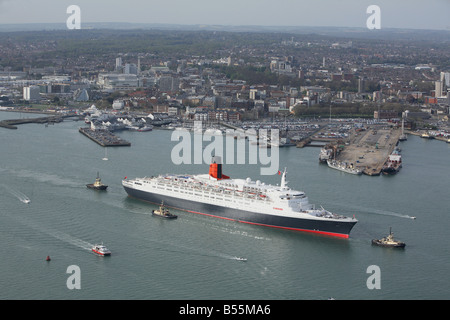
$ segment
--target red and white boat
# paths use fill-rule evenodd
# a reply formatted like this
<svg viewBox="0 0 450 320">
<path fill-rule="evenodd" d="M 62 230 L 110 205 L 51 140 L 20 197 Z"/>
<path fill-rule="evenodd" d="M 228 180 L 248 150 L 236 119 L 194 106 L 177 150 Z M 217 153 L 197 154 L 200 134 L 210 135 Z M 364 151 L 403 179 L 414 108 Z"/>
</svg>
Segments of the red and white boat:
<svg viewBox="0 0 450 320">
<path fill-rule="evenodd" d="M 92 249 L 93 252 L 99 255 L 106 256 L 107 256 L 111 255 L 111 251 L 102 244 L 100 245 L 96 244 L 98 245 L 94 245 Z"/>
</svg>

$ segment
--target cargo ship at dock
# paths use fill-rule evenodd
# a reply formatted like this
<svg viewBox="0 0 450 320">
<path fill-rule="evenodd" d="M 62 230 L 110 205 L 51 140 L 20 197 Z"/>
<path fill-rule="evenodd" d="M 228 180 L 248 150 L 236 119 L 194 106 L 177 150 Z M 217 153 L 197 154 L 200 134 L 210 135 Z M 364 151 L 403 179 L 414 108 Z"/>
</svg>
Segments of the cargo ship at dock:
<svg viewBox="0 0 450 320">
<path fill-rule="evenodd" d="M 396 147 L 393 152 L 389 155 L 388 159 L 382 168 L 382 173 L 386 175 L 391 175 L 395 174 L 399 172 L 401 167 L 402 167 L 402 157 L 398 149 Z"/>
<path fill-rule="evenodd" d="M 281 175 L 281 184 L 275 186 L 258 181 L 253 181 L 249 178 L 245 179 L 232 179 L 222 173 L 221 157 L 213 157 L 209 170 L 209 174 L 189 175 L 180 175 L 168 174 L 155 177 L 148 177 L 122 180 L 122 185 L 130 197 L 156 204 L 160 204 L 163 200 L 166 207 L 203 215 L 250 224 L 276 228 L 314 233 L 337 237 L 348 238 L 351 230 L 357 222 L 356 219 L 332 213 L 321 207 L 317 208 L 309 202 L 305 192 L 290 189 L 286 180 L 286 169 Z"/>
</svg>

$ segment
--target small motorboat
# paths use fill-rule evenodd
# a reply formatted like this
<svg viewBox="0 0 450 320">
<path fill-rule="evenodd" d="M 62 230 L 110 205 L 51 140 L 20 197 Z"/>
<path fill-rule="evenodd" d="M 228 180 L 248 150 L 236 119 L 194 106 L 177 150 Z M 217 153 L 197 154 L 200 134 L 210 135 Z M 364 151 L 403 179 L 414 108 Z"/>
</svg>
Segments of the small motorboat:
<svg viewBox="0 0 450 320">
<path fill-rule="evenodd" d="M 152 215 L 169 219 L 176 219 L 177 217 L 177 215 L 170 213 L 168 209 L 165 207 L 163 202 L 162 202 L 159 208 L 159 210 L 152 210 Z"/>
<path fill-rule="evenodd" d="M 235 257 L 235 260 L 244 262 L 248 260 L 247 259 L 242 257 Z"/>
<path fill-rule="evenodd" d="M 390 232 L 388 236 L 381 239 L 376 239 L 372 240 L 372 244 L 384 247 L 401 248 L 403 248 L 407 245 L 403 242 L 401 242 L 394 239 L 392 232 L 390 228 Z"/>
<path fill-rule="evenodd" d="M 94 183 L 92 184 L 86 184 L 87 188 L 98 190 L 106 190 L 108 186 L 103 184 L 101 181 L 100 176 L 99 178 L 99 174 L 97 171 L 97 177 Z"/>
<path fill-rule="evenodd" d="M 92 247 L 92 251 L 97 254 L 103 256 L 107 256 L 111 255 L 111 251 L 102 244 L 99 245 L 97 244 Z"/>
</svg>

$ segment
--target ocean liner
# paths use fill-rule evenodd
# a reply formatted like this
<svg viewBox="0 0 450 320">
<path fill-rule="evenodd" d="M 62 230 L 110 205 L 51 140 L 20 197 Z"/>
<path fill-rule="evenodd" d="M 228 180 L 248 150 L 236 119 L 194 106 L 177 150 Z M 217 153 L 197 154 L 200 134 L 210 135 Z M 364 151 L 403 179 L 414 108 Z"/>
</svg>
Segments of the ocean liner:
<svg viewBox="0 0 450 320">
<path fill-rule="evenodd" d="M 245 179 L 232 179 L 222 173 L 221 157 L 213 157 L 210 165 L 209 174 L 189 175 L 175 175 L 171 174 L 140 178 L 122 180 L 122 185 L 129 196 L 135 198 L 156 204 L 164 202 L 165 206 L 193 213 L 251 224 L 291 230 L 309 232 L 344 238 L 348 238 L 352 228 L 357 223 L 356 219 L 332 213 L 321 207 L 317 208 L 309 202 L 306 194 L 302 191 L 293 190 L 287 186 L 286 175 L 286 169 L 281 175 L 281 184 L 276 186 L 257 181 L 253 181 L 249 178 Z"/>
</svg>

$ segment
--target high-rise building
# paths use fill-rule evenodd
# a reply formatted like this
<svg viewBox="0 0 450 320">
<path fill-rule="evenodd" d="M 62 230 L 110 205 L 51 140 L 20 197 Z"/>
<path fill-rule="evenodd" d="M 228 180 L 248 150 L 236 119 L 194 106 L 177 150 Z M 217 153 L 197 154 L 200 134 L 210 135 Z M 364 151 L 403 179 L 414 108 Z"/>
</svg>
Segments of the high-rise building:
<svg viewBox="0 0 450 320">
<path fill-rule="evenodd" d="M 441 97 L 443 96 L 444 82 L 442 81 L 435 81 L 435 97 Z"/>
<path fill-rule="evenodd" d="M 134 64 L 125 64 L 124 69 L 124 73 L 127 74 L 138 74 L 138 67 Z"/>
<path fill-rule="evenodd" d="M 27 101 L 40 100 L 40 87 L 38 86 L 29 86 L 23 88 L 23 99 Z"/>
<path fill-rule="evenodd" d="M 119 57 L 115 59 L 117 60 L 116 61 L 115 70 L 117 71 L 121 71 L 122 67 L 122 59 L 123 58 Z"/>
<path fill-rule="evenodd" d="M 365 80 L 363 78 L 359 78 L 358 81 L 358 93 L 363 93 L 365 90 Z"/>
<path fill-rule="evenodd" d="M 443 82 L 445 87 L 450 88 L 450 72 L 441 72 L 440 75 L 440 81 Z"/>
<path fill-rule="evenodd" d="M 139 55 L 138 59 L 137 72 L 138 76 L 139 75 L 141 71 L 141 59 L 140 61 L 141 57 Z"/>
<path fill-rule="evenodd" d="M 159 80 L 159 87 L 160 91 L 177 91 L 179 90 L 180 80 L 177 78 L 170 76 L 162 76 Z"/>
</svg>

